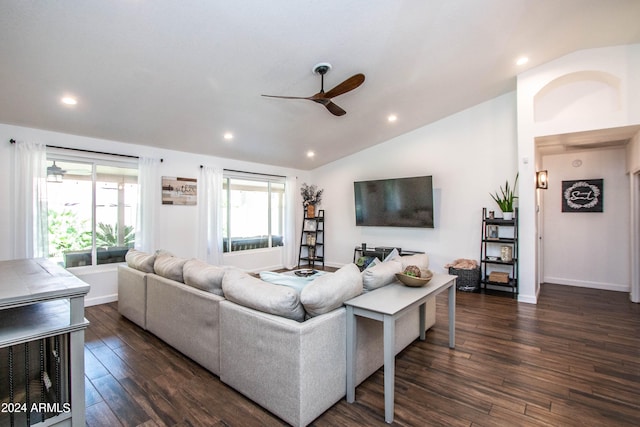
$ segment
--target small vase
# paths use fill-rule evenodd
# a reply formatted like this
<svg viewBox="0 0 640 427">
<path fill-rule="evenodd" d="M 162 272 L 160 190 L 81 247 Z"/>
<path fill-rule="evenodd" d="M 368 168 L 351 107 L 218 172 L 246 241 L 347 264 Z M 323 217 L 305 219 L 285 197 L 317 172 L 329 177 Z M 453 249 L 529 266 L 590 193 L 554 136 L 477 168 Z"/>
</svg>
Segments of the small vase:
<svg viewBox="0 0 640 427">
<path fill-rule="evenodd" d="M 313 205 L 308 205 L 307 208 L 307 218 L 314 218 L 315 216 L 315 206 Z"/>
<path fill-rule="evenodd" d="M 513 212 L 503 212 L 503 219 L 506 220 L 513 220 Z"/>
</svg>

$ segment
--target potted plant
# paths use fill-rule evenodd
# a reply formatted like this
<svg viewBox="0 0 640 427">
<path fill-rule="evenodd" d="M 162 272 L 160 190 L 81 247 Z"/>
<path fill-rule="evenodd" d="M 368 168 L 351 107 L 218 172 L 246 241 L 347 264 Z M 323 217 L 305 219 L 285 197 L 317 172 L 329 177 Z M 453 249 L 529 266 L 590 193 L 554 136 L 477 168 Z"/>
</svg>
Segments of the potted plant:
<svg viewBox="0 0 640 427">
<path fill-rule="evenodd" d="M 320 204 L 323 191 L 323 189 L 318 190 L 317 185 L 308 185 L 304 182 L 301 187 L 300 191 L 303 201 L 303 205 L 307 210 L 307 218 L 315 218 L 315 205 Z"/>
<path fill-rule="evenodd" d="M 515 195 L 515 189 L 517 185 L 518 175 L 517 173 L 514 183 L 513 187 L 510 187 L 508 180 L 505 183 L 505 188 L 500 187 L 500 194 L 496 191 L 495 195 L 490 193 L 491 196 L 498 205 L 503 213 L 503 219 L 508 220 L 513 219 L 514 203 L 515 200 L 518 196 Z"/>
</svg>

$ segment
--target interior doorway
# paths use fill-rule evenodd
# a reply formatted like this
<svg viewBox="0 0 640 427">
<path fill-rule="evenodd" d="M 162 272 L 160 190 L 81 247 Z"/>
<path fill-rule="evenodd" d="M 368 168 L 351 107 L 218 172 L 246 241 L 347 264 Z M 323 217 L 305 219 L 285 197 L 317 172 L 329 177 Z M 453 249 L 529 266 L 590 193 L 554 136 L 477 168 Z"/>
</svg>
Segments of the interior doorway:
<svg viewBox="0 0 640 427">
<path fill-rule="evenodd" d="M 548 190 L 536 190 L 536 248 L 537 262 L 536 269 L 538 290 L 541 283 L 546 281 L 563 284 L 631 292 L 631 298 L 635 303 L 640 297 L 640 171 L 630 179 L 629 175 L 620 175 L 616 178 L 626 189 L 623 196 L 627 211 L 626 221 L 621 217 L 619 222 L 626 222 L 626 236 L 619 236 L 618 241 L 624 241 L 623 245 L 613 245 L 607 253 L 598 253 L 599 240 L 585 245 L 593 247 L 593 256 L 601 262 L 604 257 L 611 256 L 615 263 L 621 258 L 626 261 L 617 267 L 611 267 L 613 275 L 619 276 L 610 282 L 609 277 L 585 278 L 567 268 L 562 275 L 557 275 L 558 265 L 564 257 L 568 265 L 571 261 L 572 251 L 566 248 L 568 238 L 576 239 L 575 247 L 580 251 L 581 245 L 579 232 L 557 228 L 557 220 L 594 221 L 598 214 L 560 214 L 560 205 L 562 180 L 601 178 L 598 167 L 579 169 L 580 160 L 583 155 L 596 165 L 600 161 L 601 153 L 618 151 L 618 170 L 626 170 L 626 145 L 640 130 L 640 126 L 628 126 L 619 128 L 540 137 L 536 138 L 535 154 L 537 170 L 544 170 L 550 167 L 570 169 L 561 172 L 549 170 L 550 185 Z M 565 155 L 564 165 L 548 161 L 555 155 Z M 605 197 L 610 196 L 614 181 L 607 178 Z M 555 216 L 550 219 L 545 220 L 545 210 L 552 210 Z M 624 277 L 618 274 L 616 268 L 625 270 Z M 572 176 L 571 172 L 582 171 Z M 583 267 L 591 268 L 586 262 Z M 545 198 L 550 202 L 545 205 Z M 604 264 L 609 268 L 611 263 Z M 585 230 L 593 230 L 586 226 Z M 565 279 L 556 281 L 551 279 Z"/>
<path fill-rule="evenodd" d="M 631 260 L 631 287 L 630 298 L 633 303 L 640 303 L 640 171 L 636 171 L 631 178 L 631 189 L 630 193 L 632 210 L 631 235 L 632 242 L 630 258 Z"/>
</svg>

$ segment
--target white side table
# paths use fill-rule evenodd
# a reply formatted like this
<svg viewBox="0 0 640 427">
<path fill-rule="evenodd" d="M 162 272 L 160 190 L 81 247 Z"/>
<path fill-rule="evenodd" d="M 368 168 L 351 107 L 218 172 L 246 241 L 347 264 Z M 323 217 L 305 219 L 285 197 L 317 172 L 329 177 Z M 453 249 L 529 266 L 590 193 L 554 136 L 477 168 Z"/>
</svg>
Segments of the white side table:
<svg viewBox="0 0 640 427">
<path fill-rule="evenodd" d="M 357 337 L 356 329 L 357 316 L 365 317 L 383 322 L 384 338 L 384 385 L 385 407 L 385 421 L 389 423 L 393 422 L 394 416 L 395 358 L 394 344 L 395 340 L 395 321 L 419 305 L 420 339 L 425 340 L 425 329 L 426 301 L 448 288 L 449 342 L 449 348 L 455 348 L 455 308 L 456 276 L 443 274 L 435 274 L 427 286 L 414 288 L 405 286 L 399 283 L 389 285 L 371 292 L 364 294 L 345 302 L 347 313 L 347 388 L 346 392 L 347 402 L 351 403 L 355 402 L 355 382 L 356 362 L 355 358 Z"/>
</svg>

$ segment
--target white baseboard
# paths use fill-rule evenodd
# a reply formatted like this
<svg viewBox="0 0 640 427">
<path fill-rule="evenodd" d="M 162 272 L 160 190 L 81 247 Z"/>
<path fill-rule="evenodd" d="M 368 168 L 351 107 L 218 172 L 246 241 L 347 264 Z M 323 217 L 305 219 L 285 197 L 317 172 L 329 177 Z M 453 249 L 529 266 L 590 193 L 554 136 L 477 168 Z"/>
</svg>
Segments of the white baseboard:
<svg viewBox="0 0 640 427">
<path fill-rule="evenodd" d="M 106 295 L 98 297 L 92 298 L 85 298 L 84 304 L 86 308 L 87 307 L 97 305 L 104 304 L 116 301 L 118 300 L 118 296 L 117 294 L 114 294 L 110 295 Z"/>
<path fill-rule="evenodd" d="M 537 304 L 537 297 L 535 296 L 528 295 L 518 294 L 517 301 L 520 302 L 533 304 Z"/>
<path fill-rule="evenodd" d="M 570 279 L 565 278 L 551 277 L 544 276 L 544 283 L 548 283 L 580 287 L 596 289 L 607 290 L 622 292 L 630 292 L 630 287 L 628 284 L 624 284 L 608 283 L 591 281 Z"/>
</svg>

